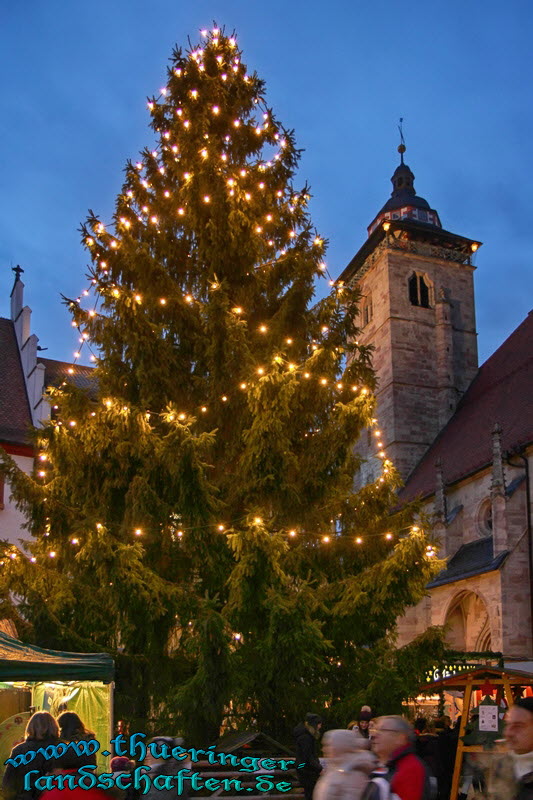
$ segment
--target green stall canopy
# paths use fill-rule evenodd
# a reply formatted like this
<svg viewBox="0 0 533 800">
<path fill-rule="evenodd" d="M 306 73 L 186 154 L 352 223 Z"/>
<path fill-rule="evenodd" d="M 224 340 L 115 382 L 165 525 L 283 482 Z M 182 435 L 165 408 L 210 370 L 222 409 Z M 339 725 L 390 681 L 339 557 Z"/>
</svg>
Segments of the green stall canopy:
<svg viewBox="0 0 533 800">
<path fill-rule="evenodd" d="M 103 653 L 75 653 L 47 650 L 31 645 L 23 643 L 4 633 L 0 632 L 0 681 L 93 681 L 111 682 L 114 678 L 114 662 L 110 655 Z"/>
</svg>

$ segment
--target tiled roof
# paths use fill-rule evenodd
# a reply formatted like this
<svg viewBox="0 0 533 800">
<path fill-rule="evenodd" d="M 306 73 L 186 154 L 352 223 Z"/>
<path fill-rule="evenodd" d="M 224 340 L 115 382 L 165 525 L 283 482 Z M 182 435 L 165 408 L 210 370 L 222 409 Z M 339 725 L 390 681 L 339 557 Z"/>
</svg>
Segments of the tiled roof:
<svg viewBox="0 0 533 800">
<path fill-rule="evenodd" d="M 483 365 L 459 404 L 454 414 L 410 475 L 400 495 L 402 502 L 418 496 L 427 497 L 435 492 L 436 462 L 441 459 L 444 483 L 451 484 L 491 464 L 492 460 L 492 430 L 497 422 L 502 428 L 502 451 L 509 451 L 533 442 L 533 311 Z"/>
<path fill-rule="evenodd" d="M 509 551 L 505 551 L 493 557 L 493 537 L 489 536 L 478 540 L 462 545 L 448 563 L 446 568 L 437 575 L 433 581 L 428 584 L 426 588 L 432 588 L 498 569 L 503 563 Z"/>
<path fill-rule="evenodd" d="M 66 382 L 73 384 L 79 388 L 87 391 L 90 393 L 94 392 L 96 388 L 96 383 L 94 375 L 94 368 L 80 365 L 73 365 L 69 363 L 46 358 L 39 357 L 37 360 L 45 366 L 45 379 L 44 383 L 45 387 L 49 386 L 58 387 L 61 383 Z M 69 373 L 69 368 L 74 371 Z"/>
<path fill-rule="evenodd" d="M 11 320 L 0 318 L 0 441 L 11 444 L 24 445 L 29 443 L 28 433 L 31 426 L 31 416 L 13 322 Z"/>
</svg>

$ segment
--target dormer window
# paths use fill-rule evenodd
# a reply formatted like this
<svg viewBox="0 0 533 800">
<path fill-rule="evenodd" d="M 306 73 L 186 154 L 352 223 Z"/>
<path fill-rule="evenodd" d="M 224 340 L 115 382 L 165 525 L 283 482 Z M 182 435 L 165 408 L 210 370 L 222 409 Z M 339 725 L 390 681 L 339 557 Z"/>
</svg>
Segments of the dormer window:
<svg viewBox="0 0 533 800">
<path fill-rule="evenodd" d="M 431 308 L 432 284 L 427 275 L 416 272 L 411 277 L 409 280 L 409 298 L 412 305 L 425 308 Z"/>
</svg>

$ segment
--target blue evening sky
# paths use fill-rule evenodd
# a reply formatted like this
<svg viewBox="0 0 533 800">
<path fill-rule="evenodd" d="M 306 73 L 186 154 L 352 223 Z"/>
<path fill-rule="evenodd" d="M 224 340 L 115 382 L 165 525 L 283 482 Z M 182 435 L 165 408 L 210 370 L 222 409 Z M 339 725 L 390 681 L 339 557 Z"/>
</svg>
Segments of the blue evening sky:
<svg viewBox="0 0 533 800">
<path fill-rule="evenodd" d="M 397 120 L 402 115 L 407 146 L 406 161 L 416 175 L 416 191 L 438 210 L 444 228 L 482 242 L 475 274 L 480 357 L 482 361 L 506 338 L 532 308 L 532 143 L 531 41 L 533 37 L 533 3 L 529 0 L 371 0 L 269 0 L 90 0 L 2 0 L 0 11 L 1 152 L 0 231 L 0 316 L 9 315 L 10 267 L 18 263 L 25 269 L 26 301 L 34 310 L 32 326 L 50 358 L 70 359 L 78 341 L 58 295 L 76 296 L 85 285 L 86 255 L 77 230 L 89 207 L 109 221 L 125 162 L 151 141 L 145 99 L 163 85 L 167 60 L 174 44 L 200 41 L 199 30 L 216 22 L 236 31 L 249 70 L 255 69 L 267 84 L 267 100 L 284 126 L 295 129 L 298 146 L 304 148 L 297 184 L 311 183 L 313 222 L 330 243 L 326 261 L 336 277 L 363 243 L 367 226 L 391 192 L 390 177 L 398 162 Z"/>
</svg>

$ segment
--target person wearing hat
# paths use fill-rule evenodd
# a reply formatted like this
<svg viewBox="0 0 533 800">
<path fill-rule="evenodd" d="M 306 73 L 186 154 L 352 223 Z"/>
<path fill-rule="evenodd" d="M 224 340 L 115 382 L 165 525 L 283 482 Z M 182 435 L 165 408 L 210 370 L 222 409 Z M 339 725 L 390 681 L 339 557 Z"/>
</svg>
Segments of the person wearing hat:
<svg viewBox="0 0 533 800">
<path fill-rule="evenodd" d="M 304 790 L 304 800 L 312 800 L 313 790 L 322 770 L 322 766 L 318 758 L 316 745 L 319 737 L 322 721 L 319 715 L 312 713 L 307 713 L 304 722 L 296 726 L 294 733 L 296 744 L 296 750 L 295 759 L 298 778 Z"/>
<path fill-rule="evenodd" d="M 370 722 L 372 718 L 372 712 L 370 707 L 365 705 L 361 709 L 356 720 L 350 722 L 347 726 L 349 730 L 354 730 L 358 732 L 366 739 L 368 739 L 370 734 Z"/>
</svg>

